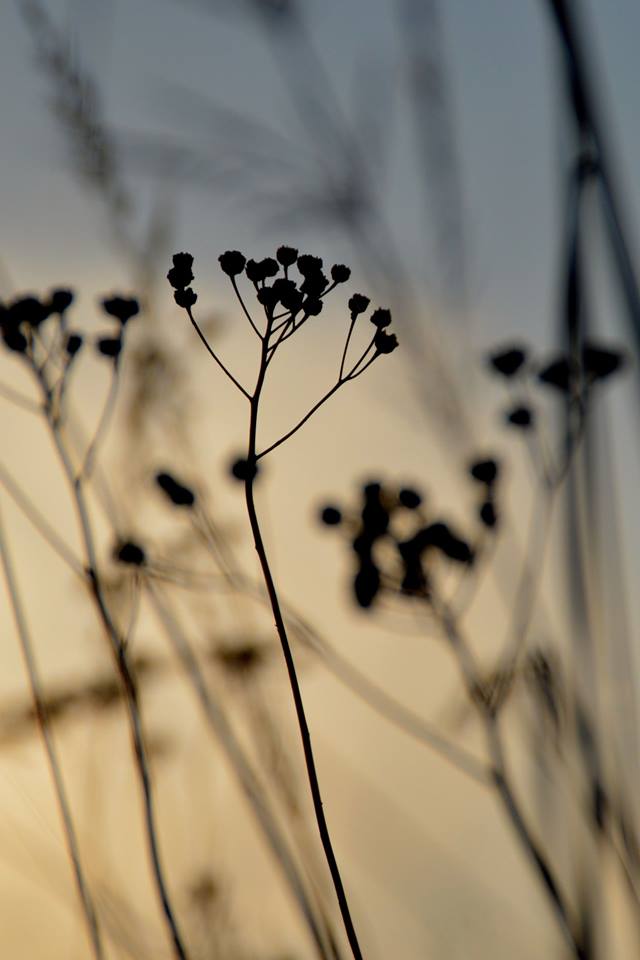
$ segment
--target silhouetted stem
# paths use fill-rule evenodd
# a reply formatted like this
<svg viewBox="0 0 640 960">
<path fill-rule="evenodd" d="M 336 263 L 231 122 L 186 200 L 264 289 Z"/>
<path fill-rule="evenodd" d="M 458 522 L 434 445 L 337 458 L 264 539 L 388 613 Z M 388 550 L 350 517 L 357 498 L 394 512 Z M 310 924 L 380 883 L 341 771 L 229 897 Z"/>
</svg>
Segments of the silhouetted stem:
<svg viewBox="0 0 640 960">
<path fill-rule="evenodd" d="M 307 772 L 318 830 L 333 883 L 348 940 L 355 960 L 362 960 L 362 955 L 351 916 L 346 895 L 332 845 L 323 807 L 320 789 L 306 716 L 294 661 L 274 581 L 271 572 L 261 532 L 254 499 L 254 482 L 253 469 L 257 463 L 256 448 L 257 422 L 260 398 L 266 372 L 267 332 L 263 345 L 257 382 L 251 402 L 251 408 L 247 460 L 248 468 L 245 483 L 246 504 L 255 546 L 281 644 L 293 697 L 303 748 Z M 341 384 L 340 380 L 320 403 L 325 401 Z M 301 427 L 301 422 L 292 432 Z M 274 446 L 284 441 L 285 437 Z"/>
<path fill-rule="evenodd" d="M 222 745 L 237 775 L 242 790 L 250 804 L 265 838 L 285 876 L 315 943 L 319 956 L 325 960 L 329 956 L 301 875 L 269 806 L 265 793 L 225 714 L 210 694 L 195 653 L 165 601 L 151 583 L 147 580 L 146 587 L 151 603 L 177 654 L 194 690 L 208 724 Z M 331 956 L 336 960 L 340 958 L 329 925 L 325 920 L 327 938 L 332 945 Z"/>
<path fill-rule="evenodd" d="M 110 385 L 107 395 L 96 429 L 87 449 L 83 463 L 78 472 L 79 476 L 84 479 L 88 479 L 92 471 L 99 444 L 106 430 L 115 405 L 119 381 L 119 366 L 116 362 L 113 367 Z"/>
<path fill-rule="evenodd" d="M 15 405 L 32 413 L 39 414 L 43 413 L 40 405 L 35 403 L 29 398 L 5 384 L 0 384 L 0 395 Z"/>
<path fill-rule="evenodd" d="M 58 426 L 52 418 L 50 406 L 50 392 L 43 376 L 39 378 L 45 397 L 45 410 L 49 427 L 56 450 L 71 490 L 80 528 L 87 569 L 88 584 L 95 601 L 99 616 L 108 638 L 124 694 L 137 770 L 142 790 L 147 838 L 156 887 L 173 945 L 175 956 L 180 960 L 189 960 L 171 903 L 161 862 L 158 842 L 151 782 L 142 729 L 136 684 L 130 668 L 125 648 L 107 605 L 97 570 L 97 559 L 92 529 L 84 493 L 82 477 L 75 473 Z"/>
<path fill-rule="evenodd" d="M 23 514 L 49 545 L 72 571 L 85 580 L 85 573 L 81 563 L 68 546 L 60 537 L 56 531 L 20 487 L 0 463 L 0 483 L 7 491 Z"/>
<path fill-rule="evenodd" d="M 61 771 L 49 726 L 38 672 L 28 628 L 17 585 L 0 515 L 0 552 L 4 574 L 27 674 L 38 727 L 40 731 L 63 826 L 67 847 L 73 870 L 76 885 L 94 954 L 96 960 L 102 960 L 104 953 L 96 911 L 83 871 L 75 829 Z"/>
<path fill-rule="evenodd" d="M 249 400 L 251 399 L 250 395 L 247 391 L 227 368 L 211 347 L 199 326 L 192 313 L 191 308 L 186 308 L 186 311 L 193 326 L 202 342 L 210 355 L 225 374 L 242 394 Z"/>
<path fill-rule="evenodd" d="M 349 345 L 353 331 L 357 318 L 357 314 L 352 313 L 351 316 L 350 324 L 343 351 L 339 372 L 339 380 L 342 379 Z"/>
<path fill-rule="evenodd" d="M 258 454 L 254 453 L 256 462 L 275 449 L 296 433 L 312 416 L 343 384 L 346 380 L 339 380 L 334 385 L 307 413 L 295 426 L 278 440 Z"/>
<path fill-rule="evenodd" d="M 508 774 L 505 755 L 495 710 L 478 698 L 480 675 L 471 652 L 457 628 L 452 616 L 444 603 L 434 601 L 434 608 L 439 617 L 448 641 L 457 659 L 469 698 L 482 720 L 493 767 L 493 778 L 498 795 L 522 847 L 534 865 L 553 908 L 567 942 L 577 960 L 588 960 L 588 955 L 574 924 L 571 919 L 569 908 L 556 880 L 551 866 L 534 837 L 517 800 Z"/>
<path fill-rule="evenodd" d="M 234 291 L 243 311 L 251 326 L 259 338 L 262 340 L 263 336 L 258 329 L 249 312 L 239 291 L 235 277 L 230 277 Z"/>
</svg>

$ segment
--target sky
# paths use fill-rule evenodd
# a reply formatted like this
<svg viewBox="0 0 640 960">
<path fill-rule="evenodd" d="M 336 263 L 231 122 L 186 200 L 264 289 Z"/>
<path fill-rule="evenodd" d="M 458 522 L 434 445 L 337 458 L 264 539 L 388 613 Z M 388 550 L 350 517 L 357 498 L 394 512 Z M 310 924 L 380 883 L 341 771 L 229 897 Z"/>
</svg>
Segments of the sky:
<svg viewBox="0 0 640 960">
<path fill-rule="evenodd" d="M 547 356 L 557 345 L 559 252 L 566 158 L 566 108 L 549 16 L 540 0 L 441 3 L 441 27 L 452 135 L 439 188 L 426 195 L 406 90 L 412 76 L 399 12 L 413 5 L 375 0 L 301 2 L 311 45 L 303 48 L 274 44 L 246 3 L 155 0 L 52 0 L 45 7 L 71 52 L 97 85 L 100 115 L 113 136 L 133 210 L 126 228 L 139 244 L 153 227 L 169 234 L 163 262 L 155 263 L 157 326 L 131 330 L 134 345 L 157 333 L 183 371 L 180 387 L 193 402 L 187 431 L 199 476 L 206 479 L 214 507 L 240 538 L 244 519 L 236 490 L 223 477 L 244 428 L 243 402 L 212 371 L 175 309 L 163 278 L 174 250 L 192 251 L 201 310 L 217 322 L 222 346 L 239 376 L 252 376 L 254 357 L 215 259 L 227 248 L 262 257 L 284 242 L 354 267 L 352 288 L 370 292 L 376 303 L 392 307 L 401 341 L 426 358 L 425 374 L 398 351 L 326 408 L 267 465 L 261 498 L 276 575 L 344 654 L 403 701 L 431 718 L 448 715 L 456 680 L 442 647 L 428 646 L 393 612 L 378 625 L 354 617 L 348 602 L 348 562 L 339 540 L 313 522 L 322 502 L 355 503 L 358 484 L 373 477 L 426 486 L 433 505 L 463 522 L 475 505 L 463 474 L 471 454 L 496 448 L 508 457 L 509 503 L 515 541 L 522 543 L 534 486 L 526 456 L 499 426 L 505 392 L 487 381 L 482 357 L 495 343 L 523 339 Z M 470 794 L 468 785 L 422 748 L 406 741 L 317 668 L 309 668 L 306 690 L 330 811 L 371 957 L 519 956 L 563 955 L 540 893 L 489 796 Z M 75 167 L 69 139 L 50 110 L 51 89 L 15 0 L 6 0 L 0 11 L 0 108 L 3 162 L 0 183 L 0 296 L 64 285 L 77 290 L 74 320 L 93 335 L 104 329 L 96 300 L 109 292 L 135 293 L 138 274 L 102 199 Z M 60 839 L 34 746 L 3 761 L 0 787 L 7 816 L 19 822 L 17 850 L 0 837 L 3 891 L 15 890 L 14 935 L 37 957 L 57 941 L 55 957 L 77 944 L 77 918 L 45 891 L 36 895 L 48 906 L 43 930 L 31 930 L 28 919 L 44 851 L 54 849 L 60 875 Z M 216 814 L 205 838 L 243 879 L 254 853 L 227 773 L 197 782 L 208 748 L 185 693 L 165 683 L 150 699 L 149 713 L 162 724 L 167 696 L 180 719 L 178 760 L 158 781 L 176 810 L 165 810 L 167 847 L 178 872 L 186 873 L 202 847 L 185 825 L 193 814 L 187 781 L 211 793 Z M 640 124 L 637 116 L 639 7 L 630 0 L 583 3 L 631 231 L 640 220 Z M 84 603 L 3 496 L 19 571 L 38 591 L 30 610 L 46 677 L 87 676 L 102 660 Z M 265 436 L 276 437 L 324 388 L 342 342 L 345 306 L 339 299 L 282 363 L 264 422 Z M 86 756 L 126 738 L 119 726 L 104 732 L 97 725 L 63 739 L 87 848 L 96 859 L 96 881 L 108 876 L 129 842 L 140 845 L 132 777 L 120 769 L 106 825 L 127 807 L 123 834 L 106 829 L 116 853 L 91 836 L 91 802 L 82 792 Z M 73 517 L 42 429 L 6 405 L 0 413 L 5 465 L 72 540 Z M 357 155 L 366 157 L 378 217 L 347 233 L 318 201 L 318 181 L 340 169 L 339 129 L 356 130 Z M 417 404 L 415 396 L 437 398 L 435 350 L 444 350 L 473 418 L 472 442 L 457 443 L 432 407 Z M 639 451 L 630 443 L 634 390 L 631 376 L 608 401 L 623 506 L 630 502 Z M 598 286 L 598 333 L 609 343 L 627 339 L 605 257 L 594 242 L 593 283 Z M 96 420 L 108 383 L 104 367 L 88 358 L 75 386 L 84 425 Z M 290 909 L 279 899 L 272 913 L 263 909 L 252 936 L 289 949 Z M 438 221 L 455 184 L 464 247 L 438 247 Z M 473 621 L 490 645 L 507 620 L 493 585 Z M 10 700 L 25 690 L 16 647 L 3 644 L 0 690 Z M 172 432 L 159 428 L 150 445 L 157 461 L 189 463 Z M 264 863 L 250 884 L 234 887 L 232 914 L 255 908 Z M 140 894 L 146 917 L 153 909 L 138 847 L 137 870 L 119 882 Z M 640 518 L 628 508 L 623 520 L 628 571 L 640 540 Z M 28 389 L 13 359 L 1 356 L 0 381 L 22 391 Z M 328 115 L 346 124 L 336 128 L 311 109 L 321 76 Z M 145 477 L 139 517 L 160 524 Z M 405 290 L 388 282 L 389 261 L 379 251 L 393 250 Z M 185 165 L 175 177 L 160 175 L 158 164 L 180 155 Z M 106 450 L 115 465 L 122 454 L 115 431 Z M 554 620 L 554 575 L 553 560 L 546 575 Z M 429 144 L 434 116 L 420 118 Z M 73 633 L 86 641 L 70 646 L 60 640 Z M 228 836 L 215 818 L 229 816 Z M 2 632 L 12 630 L 6 607 Z"/>
</svg>

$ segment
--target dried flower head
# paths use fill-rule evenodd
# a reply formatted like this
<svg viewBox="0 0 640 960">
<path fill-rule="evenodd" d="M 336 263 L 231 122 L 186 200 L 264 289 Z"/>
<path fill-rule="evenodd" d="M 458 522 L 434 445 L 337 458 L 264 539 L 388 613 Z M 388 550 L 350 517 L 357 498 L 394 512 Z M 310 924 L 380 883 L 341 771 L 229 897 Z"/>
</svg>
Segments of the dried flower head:
<svg viewBox="0 0 640 960">
<path fill-rule="evenodd" d="M 133 298 L 125 298 L 118 296 L 102 300 L 102 307 L 105 312 L 119 321 L 124 326 L 128 321 L 139 313 L 140 309 L 138 301 Z"/>
<path fill-rule="evenodd" d="M 221 268 L 225 274 L 232 278 L 242 273 L 245 270 L 246 260 L 243 254 L 239 251 L 227 251 L 218 258 Z"/>
</svg>

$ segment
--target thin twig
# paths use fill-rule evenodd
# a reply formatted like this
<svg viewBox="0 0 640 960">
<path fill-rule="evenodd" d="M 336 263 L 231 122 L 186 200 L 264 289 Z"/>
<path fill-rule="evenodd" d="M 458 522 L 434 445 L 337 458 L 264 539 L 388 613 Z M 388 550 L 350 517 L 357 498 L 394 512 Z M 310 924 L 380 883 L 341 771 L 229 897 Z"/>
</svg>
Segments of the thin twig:
<svg viewBox="0 0 640 960">
<path fill-rule="evenodd" d="M 230 278 L 236 296 L 246 317 L 254 331 L 262 341 L 264 335 L 260 333 L 250 314 L 240 293 L 235 276 Z"/>
<path fill-rule="evenodd" d="M 255 456 L 256 462 L 274 450 L 296 433 L 311 417 L 346 381 L 344 380 L 339 380 L 334 385 L 307 413 L 296 425 L 278 440 Z"/>
<path fill-rule="evenodd" d="M 14 573 L 0 514 L 0 551 L 5 579 L 28 678 L 37 721 L 48 763 L 63 826 L 69 856 L 72 864 L 76 885 L 94 954 L 96 960 L 102 960 L 104 953 L 101 934 L 94 904 L 84 873 L 70 807 L 59 762 L 50 729 L 32 644 Z"/>
<path fill-rule="evenodd" d="M 431 601 L 450 646 L 456 657 L 469 699 L 482 720 L 493 767 L 493 778 L 497 792 L 520 844 L 534 865 L 551 904 L 565 938 L 577 960 L 588 960 L 588 954 L 575 924 L 571 918 L 569 907 L 561 891 L 551 865 L 534 837 L 517 800 L 507 769 L 505 755 L 498 723 L 498 715 L 491 705 L 487 704 L 478 696 L 480 674 L 471 651 L 464 640 L 447 606 L 432 595 Z"/>
<path fill-rule="evenodd" d="M 266 373 L 267 331 L 261 353 L 260 366 L 251 404 L 247 458 L 248 468 L 245 483 L 246 504 L 255 547 L 259 559 L 277 630 L 280 639 L 292 693 L 302 742 L 307 773 L 320 837 L 333 883 L 348 940 L 355 960 L 362 960 L 362 955 L 327 825 L 304 706 L 294 661 L 274 581 L 271 572 L 262 536 L 254 499 L 254 477 L 252 467 L 257 463 L 256 446 L 259 403 Z M 321 402 L 327 399 L 342 384 L 339 382 Z M 301 422 L 289 435 L 299 429 Z M 310 417 L 312 410 L 302 422 Z M 275 446 L 284 441 L 285 436 Z"/>
<path fill-rule="evenodd" d="M 83 579 L 86 579 L 84 569 L 80 561 L 26 494 L 21 489 L 13 478 L 0 463 L 0 482 L 24 515 L 49 545 L 72 571 Z"/>
<path fill-rule="evenodd" d="M 332 945 L 331 955 L 337 960 L 340 956 L 327 920 L 325 932 L 320 930 L 302 878 L 268 803 L 266 793 L 217 701 L 211 696 L 196 656 L 190 644 L 169 608 L 166 598 L 162 598 L 151 582 L 147 578 L 145 586 L 151 605 L 177 654 L 202 708 L 206 721 L 222 745 L 238 777 L 239 782 L 277 862 L 281 868 L 305 920 L 320 957 L 325 959 L 329 956 L 325 944 L 325 936 Z"/>
<path fill-rule="evenodd" d="M 98 447 L 107 427 L 115 405 L 119 382 L 119 365 L 116 361 L 113 366 L 110 385 L 104 405 L 94 434 L 87 449 L 82 465 L 78 472 L 78 476 L 83 479 L 89 479 L 92 472 Z"/>
<path fill-rule="evenodd" d="M 136 767 L 142 791 L 147 838 L 155 883 L 176 956 L 180 960 L 188 960 L 188 955 L 177 923 L 165 880 L 159 849 L 152 788 L 139 707 L 137 686 L 130 667 L 125 647 L 107 605 L 97 567 L 97 558 L 92 529 L 85 497 L 82 477 L 75 472 L 59 428 L 52 414 L 51 405 L 51 394 L 43 374 L 36 371 L 43 393 L 46 417 L 52 439 L 71 492 L 81 533 L 86 563 L 88 584 L 109 642 L 124 694 Z"/>
<path fill-rule="evenodd" d="M 208 352 L 225 374 L 242 394 L 249 400 L 251 400 L 251 396 L 221 361 L 211 347 L 199 326 L 193 315 L 191 308 L 187 306 L 186 311 L 192 324 L 198 335 Z"/>
</svg>

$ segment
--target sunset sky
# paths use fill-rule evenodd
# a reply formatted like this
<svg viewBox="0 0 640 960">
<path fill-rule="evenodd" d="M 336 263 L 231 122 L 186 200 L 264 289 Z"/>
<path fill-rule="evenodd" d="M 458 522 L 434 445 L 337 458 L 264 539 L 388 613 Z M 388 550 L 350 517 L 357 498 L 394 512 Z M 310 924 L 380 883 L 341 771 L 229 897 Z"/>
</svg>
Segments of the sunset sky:
<svg viewBox="0 0 640 960">
<path fill-rule="evenodd" d="M 246 443 L 246 408 L 199 347 L 164 278 L 174 251 L 193 253 L 199 316 L 213 328 L 225 358 L 247 385 L 255 377 L 256 349 L 216 259 L 227 248 L 260 258 L 284 243 L 353 267 L 352 279 L 278 363 L 262 425 L 265 444 L 286 431 L 333 381 L 348 322 L 347 297 L 357 289 L 393 311 L 401 348 L 344 390 L 266 463 L 259 495 L 275 572 L 285 594 L 349 661 L 396 698 L 480 754 L 483 740 L 459 715 L 464 698 L 446 650 L 398 606 L 373 619 L 352 609 L 349 580 L 352 570 L 344 539 L 317 523 L 318 509 L 328 501 L 357 509 L 360 485 L 370 479 L 425 489 L 429 508 L 469 527 L 478 500 L 465 472 L 470 458 L 495 450 L 507 462 L 503 512 L 511 524 L 468 623 L 482 657 L 499 647 L 516 581 L 509 557 L 521 557 L 536 486 L 525 447 L 500 424 L 508 394 L 487 376 L 485 355 L 496 343 L 527 341 L 546 358 L 559 348 L 559 275 L 569 143 L 562 70 L 546 3 L 452 0 L 440 3 L 449 138 L 443 147 L 441 192 L 423 193 L 420 152 L 407 92 L 411 78 L 405 16 L 421 3 L 384 0 L 299 2 L 310 45 L 277 43 L 248 0 L 49 0 L 43 4 L 71 56 L 96 85 L 98 115 L 114 142 L 122 182 L 133 203 L 125 228 L 139 245 L 156 229 L 163 254 L 149 279 L 155 319 L 131 321 L 131 346 L 141 348 L 156 336 L 177 366 L 159 389 L 176 432 L 161 421 L 136 465 L 131 406 L 118 408 L 103 458 L 134 534 L 160 536 L 169 523 L 153 489 L 154 469 L 185 469 L 253 570 L 241 490 L 228 478 L 228 465 Z M 303 678 L 327 807 L 368 959 L 565 957 L 548 907 L 493 798 L 360 703 L 307 653 Z M 51 113 L 52 86 L 16 0 L 5 0 L 0 11 L 0 111 L 2 135 L 0 297 L 37 293 L 62 285 L 76 291 L 72 322 L 92 338 L 106 329 L 97 301 L 108 293 L 136 294 L 140 273 L 110 220 L 109 205 L 79 172 L 68 129 Z M 254 861 L 254 831 L 225 763 L 210 768 L 209 740 L 186 689 L 170 675 L 149 693 L 149 722 L 175 743 L 176 758 L 157 777 L 167 858 L 182 883 L 213 848 L 230 877 L 229 912 L 258 956 L 313 956 L 263 852 Z M 0 919 L 16 957 L 88 957 L 39 743 L 34 739 L 0 757 Z M 149 920 L 149 956 L 169 957 L 147 874 L 124 723 L 93 718 L 59 735 L 91 878 L 103 892 L 117 889 Z M 84 594 L 3 492 L 0 501 L 44 676 L 52 684 L 89 677 L 108 664 Z M 631 0 L 582 3 L 632 242 L 640 237 L 639 6 Z M 72 509 L 42 424 L 0 397 L 3 466 L 71 544 L 78 544 Z M 636 371 L 611 389 L 606 404 L 624 531 L 622 553 L 629 588 L 640 541 L 640 511 L 628 509 L 638 478 Z M 355 156 L 365 159 L 377 219 L 357 221 L 349 234 L 321 192 L 338 169 L 344 131 L 354 131 Z M 627 331 L 595 213 L 590 271 L 599 340 L 628 347 Z M 91 432 L 109 383 L 103 360 L 83 355 L 73 387 L 79 421 Z M 27 692 L 9 605 L 2 596 L 0 698 L 19 703 Z M 536 636 L 565 621 L 567 608 L 557 591 L 564 555 L 556 550 L 544 572 L 545 601 L 533 613 Z M 440 415 L 437 350 L 442 352 L 471 426 L 462 440 Z M 285 749 L 298 762 L 298 743 L 279 660 L 262 691 L 286 730 Z M 31 397 L 34 393 L 15 356 L 2 352 L 0 382 Z M 204 599 L 191 610 L 211 631 L 229 615 Z M 270 618 L 254 604 L 245 622 L 269 636 Z M 390 282 L 391 262 L 366 255 L 391 249 L 406 286 Z M 525 794 L 536 780 L 514 749 Z M 139 642 L 157 649 L 148 610 Z M 442 135 L 433 112 L 423 118 L 425 137 Z M 557 407 L 544 401 L 550 439 Z M 294 70 L 300 73 L 300 97 L 291 96 Z M 103 549 L 113 535 L 99 519 Z M 36 908 L 45 917 L 39 929 L 30 920 Z M 320 89 L 323 109 L 312 113 Z M 170 177 L 167 164 L 184 164 Z"/>
</svg>

